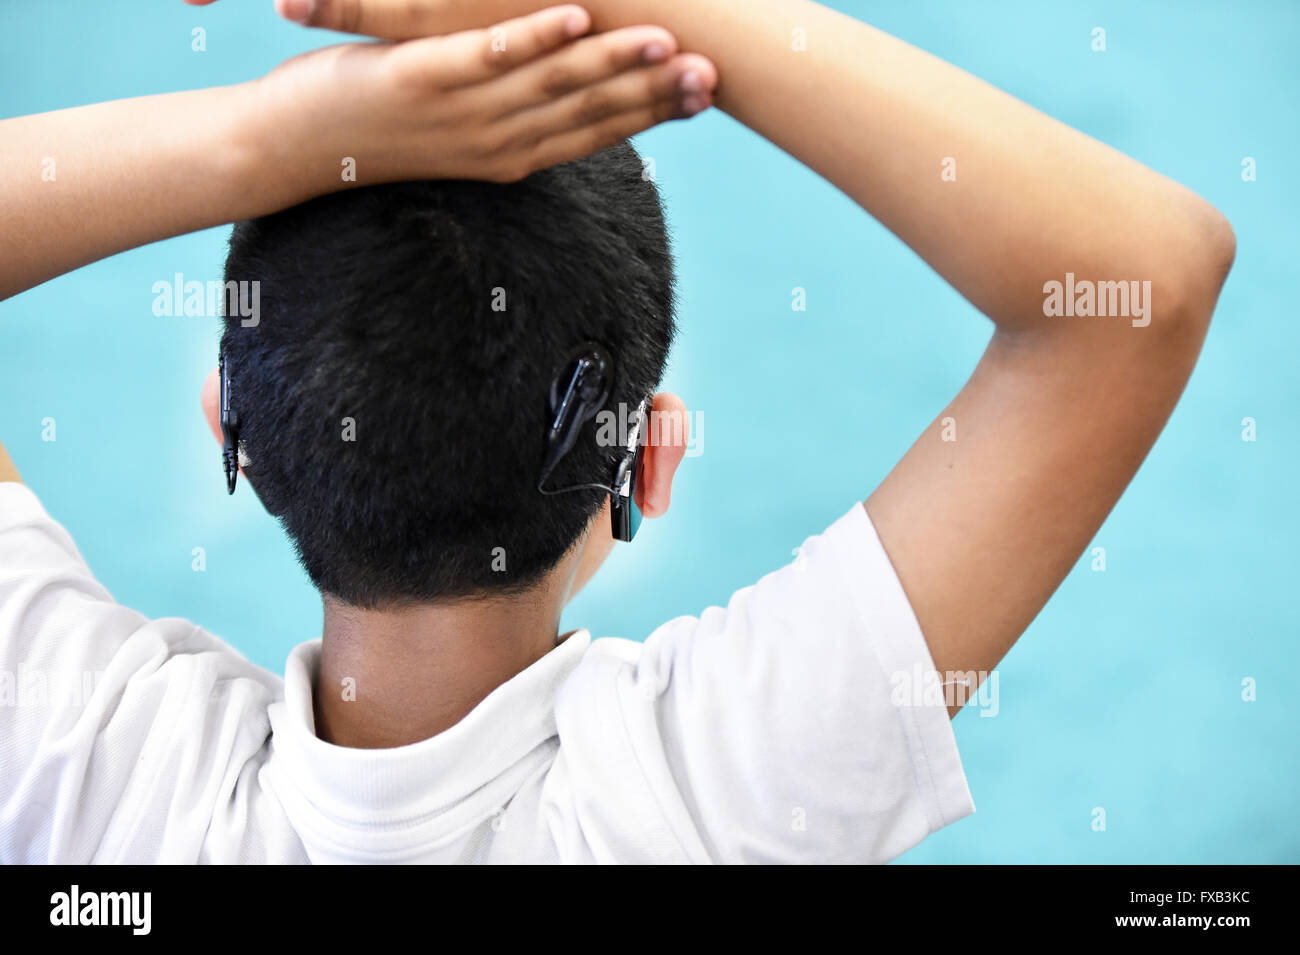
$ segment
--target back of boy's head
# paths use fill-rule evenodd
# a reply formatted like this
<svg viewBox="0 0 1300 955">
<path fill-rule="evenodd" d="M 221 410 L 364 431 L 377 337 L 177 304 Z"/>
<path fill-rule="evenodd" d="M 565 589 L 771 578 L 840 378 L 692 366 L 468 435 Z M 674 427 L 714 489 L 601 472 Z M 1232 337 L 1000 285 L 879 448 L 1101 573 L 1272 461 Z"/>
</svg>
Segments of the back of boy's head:
<svg viewBox="0 0 1300 955">
<path fill-rule="evenodd" d="M 237 314 L 227 317 L 222 341 L 249 479 L 270 512 L 280 517 L 316 587 L 349 604 L 370 607 L 517 591 L 538 582 L 584 533 L 608 496 L 593 490 L 544 497 L 536 488 L 548 422 L 547 396 L 556 371 L 580 344 L 596 340 L 613 354 L 616 371 L 608 408 L 635 407 L 660 381 L 673 333 L 673 267 L 657 192 L 629 144 L 505 185 L 456 181 L 399 183 L 339 192 L 235 227 L 226 266 L 226 281 L 259 282 L 259 322 L 246 328 Z M 589 422 L 546 486 L 611 481 L 620 449 L 597 441 L 595 422 Z"/>
</svg>

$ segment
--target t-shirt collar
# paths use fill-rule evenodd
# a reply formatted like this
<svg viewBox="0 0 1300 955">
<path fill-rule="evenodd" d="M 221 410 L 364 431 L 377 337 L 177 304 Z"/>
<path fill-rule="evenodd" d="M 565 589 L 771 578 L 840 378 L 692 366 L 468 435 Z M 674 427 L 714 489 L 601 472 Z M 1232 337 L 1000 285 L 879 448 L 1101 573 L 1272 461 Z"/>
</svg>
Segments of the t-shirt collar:
<svg viewBox="0 0 1300 955">
<path fill-rule="evenodd" d="M 457 724 L 429 739 L 390 749 L 358 749 L 336 746 L 315 736 L 312 689 L 321 651 L 320 639 L 298 645 L 286 661 L 284 704 L 271 707 L 273 751 L 286 772 L 277 775 L 281 781 L 288 781 L 319 810 L 337 821 L 371 825 L 391 823 L 436 812 L 459 801 L 504 774 L 537 747 L 557 734 L 554 705 L 559 689 L 582 658 L 592 638 L 587 630 L 577 630 L 541 659 L 495 689 Z"/>
</svg>

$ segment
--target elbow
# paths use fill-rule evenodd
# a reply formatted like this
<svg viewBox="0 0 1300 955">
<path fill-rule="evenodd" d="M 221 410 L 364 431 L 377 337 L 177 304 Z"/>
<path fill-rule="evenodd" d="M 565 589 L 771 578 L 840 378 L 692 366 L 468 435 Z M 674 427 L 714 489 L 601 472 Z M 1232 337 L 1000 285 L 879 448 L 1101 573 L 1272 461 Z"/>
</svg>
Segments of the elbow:
<svg viewBox="0 0 1300 955">
<path fill-rule="evenodd" d="M 1165 258 L 1164 268 L 1158 271 L 1163 277 L 1157 284 L 1161 290 L 1159 296 L 1165 302 L 1156 317 L 1165 319 L 1161 323 L 1175 338 L 1186 341 L 1190 334 L 1199 346 L 1208 328 L 1222 288 L 1236 258 L 1236 236 L 1227 218 L 1211 205 L 1195 196 L 1182 216 L 1177 217 L 1176 235 L 1165 247 L 1174 254 Z"/>
<path fill-rule="evenodd" d="M 1198 199 L 1199 207 L 1197 213 L 1197 269 L 1203 294 L 1202 298 L 1207 322 L 1212 313 L 1220 292 L 1235 261 L 1236 253 L 1236 235 L 1228 219 L 1209 203 Z"/>
<path fill-rule="evenodd" d="M 1216 261 L 1219 272 L 1219 284 L 1222 285 L 1235 261 L 1237 245 L 1235 232 L 1227 218 L 1216 209 L 1210 207 L 1213 217 L 1214 239 L 1216 243 Z"/>
</svg>

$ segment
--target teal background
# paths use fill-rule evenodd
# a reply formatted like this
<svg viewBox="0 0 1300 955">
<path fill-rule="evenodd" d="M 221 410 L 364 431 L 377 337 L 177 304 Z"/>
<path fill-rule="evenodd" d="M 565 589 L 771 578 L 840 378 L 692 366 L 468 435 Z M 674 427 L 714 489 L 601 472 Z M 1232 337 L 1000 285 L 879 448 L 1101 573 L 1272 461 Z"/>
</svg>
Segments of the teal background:
<svg viewBox="0 0 1300 955">
<path fill-rule="evenodd" d="M 1297 638 L 1295 470 L 1297 466 L 1296 317 L 1299 10 L 1290 2 L 837 3 L 839 7 L 940 55 L 1183 182 L 1220 207 L 1235 225 L 1240 251 L 1197 371 L 1163 438 L 1094 543 L 1107 549 L 1107 571 L 1093 573 L 1086 556 L 1001 668 L 998 716 L 964 713 L 954 724 L 979 813 L 930 838 L 903 862 L 1300 862 L 1300 830 L 1294 820 L 1300 759 L 1292 717 Z M 568 624 L 640 639 L 663 621 L 717 602 L 791 559 L 792 549 L 864 498 L 966 378 L 989 335 L 989 324 L 902 245 L 826 183 L 727 117 L 717 113 L 640 136 L 665 195 L 681 267 L 681 332 L 666 385 L 704 415 L 703 454 L 684 463 L 668 518 L 650 523 L 571 607 Z M 320 605 L 281 532 L 247 492 L 226 499 L 215 446 L 198 413 L 198 385 L 215 362 L 215 322 L 152 315 L 152 283 L 178 273 L 204 280 L 219 276 L 227 229 L 216 229 L 121 254 L 0 304 L 0 433 L 23 474 L 117 598 L 149 615 L 191 617 L 278 673 L 291 646 L 319 635 Z M 225 0 L 202 10 L 178 2 L 0 2 L 0 117 L 248 79 L 294 53 L 335 39 L 278 21 L 268 0 Z M 1092 27 L 1107 29 L 1108 51 L 1090 51 Z M 807 288 L 808 311 L 791 312 L 793 287 Z M 1258 161 L 1258 182 L 1241 180 L 1244 156 Z M 206 28 L 207 52 L 191 51 L 192 28 Z M 57 419 L 57 442 L 40 440 L 44 417 Z M 191 571 L 193 547 L 206 548 L 207 572 Z M 1241 701 L 1242 679 L 1257 680 L 1257 702 Z M 1091 831 L 1093 807 L 1107 810 L 1107 831 Z M 1245 416 L 1257 420 L 1258 441 L 1240 439 Z"/>
</svg>

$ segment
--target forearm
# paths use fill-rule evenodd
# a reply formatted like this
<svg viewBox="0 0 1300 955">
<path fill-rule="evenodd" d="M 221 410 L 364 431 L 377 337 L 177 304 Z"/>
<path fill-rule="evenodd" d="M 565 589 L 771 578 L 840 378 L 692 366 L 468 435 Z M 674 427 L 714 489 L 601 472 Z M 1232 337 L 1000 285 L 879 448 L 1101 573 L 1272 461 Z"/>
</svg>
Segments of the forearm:
<svg viewBox="0 0 1300 955">
<path fill-rule="evenodd" d="M 417 31 L 409 44 L 337 44 L 294 57 L 259 80 L 231 87 L 113 102 L 0 122 L 4 159 L 0 182 L 0 299 L 105 256 L 174 235 L 268 213 L 334 190 L 404 180 L 466 178 L 511 183 L 541 168 L 585 156 L 672 117 L 695 114 L 707 101 L 717 76 L 711 63 L 696 54 L 677 54 L 674 37 L 656 26 L 589 35 L 590 20 L 578 9 L 560 6 L 487 28 L 432 39 Z M 701 82 L 687 91 L 680 81 L 689 72 Z"/>
<path fill-rule="evenodd" d="M 255 83 L 236 86 L 129 99 L 0 121 L 0 140 L 4 149 L 4 173 L 0 180 L 0 207 L 3 211 L 3 228 L 0 232 L 0 298 L 11 296 L 48 279 L 114 253 L 168 237 L 261 214 L 306 197 L 302 178 L 282 169 L 257 169 L 255 124 L 262 123 Z"/>
<path fill-rule="evenodd" d="M 947 63 L 853 19 L 806 0 L 592 0 L 598 29 L 629 22 L 658 22 L 676 34 L 683 47 L 706 55 L 719 66 L 717 105 L 827 178 L 896 234 L 960 292 L 1000 326 L 1011 331 L 1044 329 L 1043 282 L 1064 279 L 1067 271 L 1094 281 L 1151 280 L 1157 308 L 1211 307 L 1232 238 L 1225 222 L 1205 203 L 1175 183 Z M 941 177 L 947 159 L 955 180 Z"/>
</svg>

